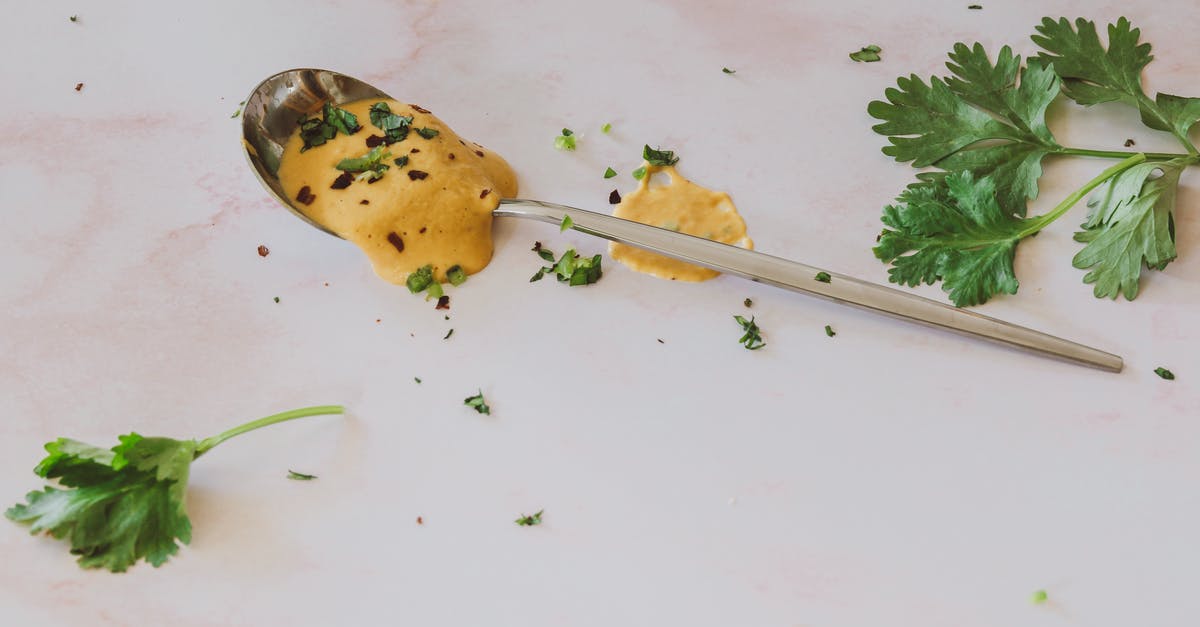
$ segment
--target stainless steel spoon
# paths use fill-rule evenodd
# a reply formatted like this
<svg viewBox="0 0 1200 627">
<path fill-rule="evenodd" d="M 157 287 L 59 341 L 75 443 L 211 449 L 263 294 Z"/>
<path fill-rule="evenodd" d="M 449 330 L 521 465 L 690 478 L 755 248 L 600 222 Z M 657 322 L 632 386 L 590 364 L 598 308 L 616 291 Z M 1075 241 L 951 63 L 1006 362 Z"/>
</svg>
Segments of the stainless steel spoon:
<svg viewBox="0 0 1200 627">
<path fill-rule="evenodd" d="M 573 207 L 532 200 L 503 199 L 494 216 L 527 218 L 559 225 L 569 214 L 577 231 L 640 248 L 722 272 L 922 324 L 955 331 L 1044 355 L 1116 373 L 1124 367 L 1120 356 L 908 293 L 826 270 L 777 257 Z M 356 79 L 333 71 L 307 68 L 281 72 L 261 82 L 248 97 L 243 112 L 243 139 L 249 161 L 263 185 L 291 212 L 314 227 L 337 236 L 299 211 L 282 188 L 276 174 L 285 143 L 295 131 L 298 119 L 319 111 L 324 103 L 340 104 L 367 98 L 390 98 L 385 92 Z M 828 272 L 829 282 L 816 280 L 818 272 Z"/>
</svg>

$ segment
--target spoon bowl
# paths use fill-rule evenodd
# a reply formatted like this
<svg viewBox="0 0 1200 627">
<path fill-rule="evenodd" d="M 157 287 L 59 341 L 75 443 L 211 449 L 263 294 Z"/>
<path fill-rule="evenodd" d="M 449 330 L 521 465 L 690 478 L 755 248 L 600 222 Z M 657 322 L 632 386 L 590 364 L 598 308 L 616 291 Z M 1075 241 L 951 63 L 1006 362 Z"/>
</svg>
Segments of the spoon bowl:
<svg viewBox="0 0 1200 627">
<path fill-rule="evenodd" d="M 1124 361 L 1117 355 L 912 294 L 806 264 L 586 210 L 534 200 L 502 199 L 493 216 L 525 218 L 559 225 L 570 215 L 574 230 L 755 281 L 819 297 L 909 321 L 961 333 L 1030 352 L 1112 372 L 1120 372 Z M 390 99 L 385 92 L 354 78 L 328 70 L 301 68 L 278 73 L 261 82 L 247 99 L 243 111 L 243 144 L 253 170 L 270 193 L 295 215 L 316 228 L 334 236 L 338 235 L 307 216 L 283 191 L 277 173 L 285 144 L 296 130 L 298 121 L 321 111 L 325 103 L 336 105 L 369 98 Z"/>
</svg>

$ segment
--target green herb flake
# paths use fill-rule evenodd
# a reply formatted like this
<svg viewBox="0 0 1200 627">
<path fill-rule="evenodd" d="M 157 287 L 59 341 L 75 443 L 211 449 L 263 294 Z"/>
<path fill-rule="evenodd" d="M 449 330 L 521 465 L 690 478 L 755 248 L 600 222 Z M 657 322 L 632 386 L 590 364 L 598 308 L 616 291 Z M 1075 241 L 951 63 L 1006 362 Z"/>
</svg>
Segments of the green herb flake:
<svg viewBox="0 0 1200 627">
<path fill-rule="evenodd" d="M 385 142 L 390 144 L 402 141 L 407 138 L 413 118 L 412 116 L 401 116 L 393 113 L 385 101 L 373 104 L 369 111 L 369 117 L 372 124 L 384 132 Z"/>
<path fill-rule="evenodd" d="M 427 127 L 422 127 L 424 128 L 416 129 L 416 132 L 422 137 L 428 140 L 433 138 L 439 135 L 439 131 L 435 129 Z"/>
<path fill-rule="evenodd" d="M 564 215 L 560 225 L 560 232 L 564 232 L 567 230 L 571 229 L 574 225 L 572 218 L 568 215 Z"/>
<path fill-rule="evenodd" d="M 374 180 L 382 177 L 384 172 L 390 167 L 382 161 L 392 158 L 392 153 L 381 145 L 371 149 L 366 155 L 355 158 L 346 158 L 339 161 L 334 167 L 339 170 L 352 173 L 359 173 L 361 179 Z"/>
<path fill-rule="evenodd" d="M 409 275 L 406 279 L 406 285 L 412 294 L 416 294 L 421 292 L 428 288 L 433 281 L 433 276 L 432 265 L 425 265 Z"/>
<path fill-rule="evenodd" d="M 398 168 L 402 168 L 409 164 L 409 155 L 404 155 L 392 161 Z"/>
<path fill-rule="evenodd" d="M 487 404 L 480 390 L 477 394 L 464 399 L 464 404 L 467 406 L 472 408 L 480 414 L 490 415 L 490 408 Z M 446 337 L 450 337 L 448 333 Z"/>
<path fill-rule="evenodd" d="M 856 62 L 876 62 L 881 60 L 880 51 L 881 53 L 881 48 L 876 45 L 869 45 L 859 49 L 861 51 L 849 53 L 849 58 Z"/>
<path fill-rule="evenodd" d="M 1039 589 L 1034 592 L 1031 596 L 1031 602 L 1035 604 L 1045 604 L 1048 600 L 1048 595 L 1045 590 Z"/>
<path fill-rule="evenodd" d="M 78 15 L 73 15 L 69 17 L 69 21 L 73 22 L 77 22 L 80 20 L 79 19 Z"/>
<path fill-rule="evenodd" d="M 736 73 L 736 70 L 733 70 L 727 67 L 722 67 L 722 72 L 726 74 L 731 75 Z"/>
<path fill-rule="evenodd" d="M 443 338 L 443 340 L 447 340 L 452 336 L 454 332 L 454 328 L 450 328 Z M 482 412 L 485 413 L 487 412 Z"/>
<path fill-rule="evenodd" d="M 820 271 L 814 277 L 815 281 L 826 283 L 831 283 L 831 276 L 828 272 Z"/>
<path fill-rule="evenodd" d="M 617 172 L 612 168 L 608 167 L 604 173 L 603 178 L 608 179 L 612 178 L 617 176 Z"/>
<path fill-rule="evenodd" d="M 179 440 L 163 437 L 145 437 L 136 433 L 119 436 L 117 446 L 103 448 L 63 437 L 44 445 L 48 454 L 33 470 L 40 478 L 57 480 L 59 486 L 27 493 L 25 501 L 6 510 L 5 516 L 14 522 L 29 525 L 32 535 L 46 534 L 68 542 L 81 567 L 123 572 L 142 559 L 157 567 L 178 553 L 179 543 L 190 543 L 192 528 L 186 509 L 187 486 L 192 462 L 226 440 L 255 429 L 296 418 L 345 412 L 341 406 L 323 406 L 298 409 L 262 418 L 202 440 Z"/>
<path fill-rule="evenodd" d="M 432 299 L 440 299 L 444 294 L 444 290 L 441 284 L 436 281 L 431 281 L 425 291 L 426 292 L 425 301 L 428 301 Z"/>
<path fill-rule="evenodd" d="M 420 384 L 422 383 L 422 379 L 418 377 L 414 377 L 414 381 L 418 384 Z"/>
<path fill-rule="evenodd" d="M 242 113 L 242 108 L 245 104 L 245 101 L 240 102 L 238 107 L 235 111 L 230 117 L 231 119 L 238 118 Z"/>
<path fill-rule="evenodd" d="M 611 123 L 605 123 L 605 124 L 601 126 L 601 132 L 605 134 L 609 134 L 611 131 L 612 127 Z"/>
<path fill-rule="evenodd" d="M 318 478 L 317 476 L 309 474 L 300 473 L 289 469 L 287 472 L 287 478 L 293 480 L 306 481 L 310 481 Z"/>
<path fill-rule="evenodd" d="M 597 282 L 603 276 L 601 255 L 597 254 L 590 258 L 579 256 L 575 250 L 570 248 L 556 261 L 553 252 L 543 246 L 538 241 L 533 249 L 543 260 L 554 264 L 540 269 L 530 278 L 529 282 L 535 282 L 540 280 L 548 273 L 553 273 L 559 282 L 565 282 L 572 286 L 590 285 Z"/>
<path fill-rule="evenodd" d="M 460 265 L 453 265 L 447 270 L 446 275 L 448 280 L 452 285 L 457 286 L 461 285 L 466 281 L 468 276 Z"/>
<path fill-rule="evenodd" d="M 833 337 L 837 334 L 836 333 L 832 328 L 830 325 L 825 325 L 824 330 L 827 337 Z"/>
<path fill-rule="evenodd" d="M 533 526 L 540 525 L 542 522 L 543 509 L 532 515 L 523 515 L 514 521 L 519 526 Z"/>
<path fill-rule="evenodd" d="M 571 129 L 563 128 L 561 134 L 555 138 L 554 147 L 559 150 L 572 151 L 576 150 L 576 137 Z"/>
<path fill-rule="evenodd" d="M 735 320 L 745 333 L 738 341 L 747 349 L 752 350 L 756 350 L 765 346 L 761 336 L 761 330 L 756 323 L 753 316 L 749 321 L 739 315 L 733 315 Z"/>
<path fill-rule="evenodd" d="M 673 166 L 680 160 L 673 151 L 658 149 L 659 150 L 651 149 L 648 145 L 644 145 L 643 154 L 643 158 L 649 165 L 658 166 Z"/>
<path fill-rule="evenodd" d="M 359 131 L 361 127 L 358 123 L 356 116 L 345 110 L 326 103 L 323 106 L 323 118 L 326 123 L 332 126 L 340 132 L 346 135 L 351 135 Z"/>
<path fill-rule="evenodd" d="M 752 307 L 753 303 L 752 299 L 748 298 L 745 298 L 743 302 L 744 306 L 748 308 Z"/>
<path fill-rule="evenodd" d="M 1161 367 L 1157 367 L 1154 371 L 1156 375 L 1165 380 L 1175 380 L 1175 376 L 1173 372 L 1165 368 Z"/>
<path fill-rule="evenodd" d="M 983 5 L 973 4 L 966 7 L 970 10 L 979 10 L 983 9 Z"/>
<path fill-rule="evenodd" d="M 275 303 L 280 303 L 280 297 L 277 296 L 273 299 Z"/>
<path fill-rule="evenodd" d="M 646 172 L 646 167 L 642 166 L 632 171 L 631 174 L 633 178 L 640 181 L 645 176 Z"/>
</svg>

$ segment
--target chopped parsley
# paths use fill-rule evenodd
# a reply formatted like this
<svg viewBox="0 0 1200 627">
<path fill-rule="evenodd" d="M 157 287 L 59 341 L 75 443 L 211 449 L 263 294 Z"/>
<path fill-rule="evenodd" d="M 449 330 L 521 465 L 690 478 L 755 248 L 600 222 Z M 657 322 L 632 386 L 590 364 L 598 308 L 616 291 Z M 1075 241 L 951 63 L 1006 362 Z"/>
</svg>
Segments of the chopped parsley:
<svg viewBox="0 0 1200 627">
<path fill-rule="evenodd" d="M 733 70 L 727 67 L 723 67 L 722 70 L 723 73 L 731 75 L 736 73 L 736 70 Z"/>
<path fill-rule="evenodd" d="M 310 481 L 318 478 L 317 476 L 309 474 L 299 473 L 289 469 L 287 476 L 288 479 L 304 481 Z"/>
<path fill-rule="evenodd" d="M 422 379 L 418 377 L 414 377 L 414 381 L 418 384 L 420 384 L 422 383 Z"/>
<path fill-rule="evenodd" d="M 828 272 L 820 271 L 814 277 L 815 281 L 826 283 L 831 283 L 831 276 Z"/>
<path fill-rule="evenodd" d="M 607 167 L 605 172 L 603 176 L 606 180 L 614 177 L 618 174 L 612 167 Z"/>
<path fill-rule="evenodd" d="M 382 177 L 384 172 L 390 167 L 382 161 L 392 158 L 392 153 L 381 146 L 377 146 L 361 157 L 343 159 L 337 163 L 335 168 L 344 172 L 359 173 L 357 180 L 366 180 L 371 181 Z"/>
<path fill-rule="evenodd" d="M 756 350 L 765 346 L 761 336 L 761 330 L 756 323 L 753 316 L 749 321 L 739 315 L 733 315 L 734 319 L 740 326 L 745 333 L 738 341 L 747 349 L 752 350 Z"/>
<path fill-rule="evenodd" d="M 564 215 L 560 225 L 560 232 L 564 232 L 567 230 L 571 229 L 574 225 L 572 218 L 568 215 Z"/>
<path fill-rule="evenodd" d="M 480 389 L 477 394 L 464 399 L 464 404 L 467 406 L 472 408 L 480 414 L 490 415 L 490 408 L 487 404 Z"/>
<path fill-rule="evenodd" d="M 447 340 L 448 339 L 452 336 L 454 332 L 454 328 L 451 328 L 446 334 L 443 338 L 443 340 Z M 484 413 L 488 413 L 486 412 L 481 412 Z"/>
<path fill-rule="evenodd" d="M 273 299 L 275 303 L 280 303 L 280 297 L 277 296 Z"/>
<path fill-rule="evenodd" d="M 427 127 L 422 127 L 424 128 L 416 129 L 417 134 L 426 139 L 432 139 L 439 135 L 439 131 L 435 129 Z"/>
<path fill-rule="evenodd" d="M 873 44 L 863 47 L 860 51 L 849 53 L 849 58 L 854 61 L 859 62 L 876 62 L 881 60 L 880 53 L 882 49 L 878 46 Z"/>
<path fill-rule="evenodd" d="M 643 166 L 636 169 L 631 172 L 632 177 L 639 181 L 645 176 L 646 172 L 646 168 Z"/>
<path fill-rule="evenodd" d="M 299 121 L 301 137 L 304 143 L 301 152 L 322 145 L 336 136 L 339 131 L 347 135 L 352 135 L 362 128 L 357 121 L 357 117 L 347 111 L 326 103 L 322 107 L 322 118 L 304 118 Z"/>
<path fill-rule="evenodd" d="M 79 20 L 78 15 L 73 15 L 69 17 L 69 21 L 74 22 L 78 22 Z"/>
<path fill-rule="evenodd" d="M 385 132 L 385 143 L 394 143 L 404 140 L 408 135 L 413 118 L 412 116 L 401 116 L 393 113 L 387 103 L 380 102 L 370 106 L 369 117 L 372 124 Z"/>
<path fill-rule="evenodd" d="M 565 128 L 564 127 L 561 132 L 561 135 L 556 137 L 554 143 L 555 148 L 559 150 L 572 151 L 576 150 L 576 139 L 572 130 Z"/>
<path fill-rule="evenodd" d="M 539 241 L 533 249 L 542 259 L 553 264 L 539 269 L 528 282 L 535 282 L 540 280 L 548 273 L 553 273 L 559 282 L 567 282 L 571 287 L 596 283 L 602 276 L 601 255 L 597 254 L 590 258 L 580 257 L 574 249 L 570 248 L 556 261 L 553 252 L 541 246 Z"/>
<path fill-rule="evenodd" d="M 610 133 L 612 127 L 611 123 L 605 123 L 601 128 L 601 132 L 606 134 Z"/>
<path fill-rule="evenodd" d="M 393 161 L 394 165 L 400 168 L 405 167 L 409 162 L 409 155 L 403 155 Z"/>
<path fill-rule="evenodd" d="M 459 286 L 467 280 L 467 275 L 460 265 L 454 265 L 449 268 L 446 273 L 448 281 L 455 286 Z"/>
<path fill-rule="evenodd" d="M 748 298 L 745 298 L 743 302 L 744 306 L 748 308 L 752 307 L 753 303 L 752 299 Z"/>
<path fill-rule="evenodd" d="M 1048 595 L 1046 591 L 1042 589 L 1039 589 L 1032 594 L 1031 598 L 1031 602 L 1035 604 L 1041 604 L 1045 603 L 1048 599 Z"/>
<path fill-rule="evenodd" d="M 531 526 L 540 525 L 542 522 L 543 509 L 532 515 L 523 515 L 514 521 L 518 526 Z"/>
<path fill-rule="evenodd" d="M 1154 371 L 1156 375 L 1165 380 L 1174 380 L 1175 376 L 1172 371 L 1162 367 L 1157 367 Z"/>
<path fill-rule="evenodd" d="M 426 290 L 425 300 L 428 301 L 431 299 L 441 299 L 444 295 L 444 290 L 439 282 L 435 281 L 431 281 Z"/>
<path fill-rule="evenodd" d="M 828 337 L 833 337 L 837 334 L 836 333 L 832 328 L 830 325 L 825 325 L 824 329 L 825 333 Z"/>
<path fill-rule="evenodd" d="M 235 111 L 230 117 L 232 119 L 237 118 L 241 115 L 242 111 L 242 107 L 245 105 L 245 101 L 240 102 L 238 107 Z"/>
<path fill-rule="evenodd" d="M 433 281 L 432 265 L 425 265 L 409 275 L 406 279 L 406 285 L 412 294 L 416 294 L 421 292 L 428 288 Z"/>
<path fill-rule="evenodd" d="M 680 160 L 672 150 L 652 149 L 648 145 L 644 145 L 643 154 L 643 159 L 651 165 L 656 166 L 673 166 Z"/>
</svg>

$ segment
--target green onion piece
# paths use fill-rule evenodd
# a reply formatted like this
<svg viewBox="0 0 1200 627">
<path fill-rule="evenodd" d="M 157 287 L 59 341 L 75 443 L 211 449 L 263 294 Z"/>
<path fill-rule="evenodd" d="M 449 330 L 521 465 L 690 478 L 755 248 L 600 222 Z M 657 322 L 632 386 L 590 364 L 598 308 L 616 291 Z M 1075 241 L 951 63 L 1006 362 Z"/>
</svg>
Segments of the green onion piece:
<svg viewBox="0 0 1200 627">
<path fill-rule="evenodd" d="M 609 179 L 614 177 L 618 174 L 612 167 L 608 167 L 604 174 L 604 178 Z"/>
<path fill-rule="evenodd" d="M 448 269 L 446 273 L 448 281 L 455 286 L 459 286 L 467 280 L 467 275 L 460 265 L 454 265 Z"/>
</svg>

